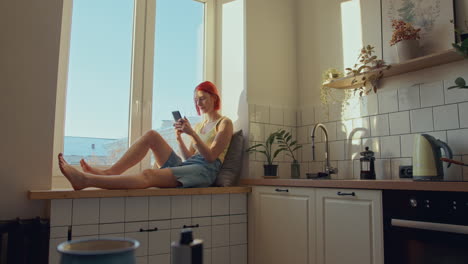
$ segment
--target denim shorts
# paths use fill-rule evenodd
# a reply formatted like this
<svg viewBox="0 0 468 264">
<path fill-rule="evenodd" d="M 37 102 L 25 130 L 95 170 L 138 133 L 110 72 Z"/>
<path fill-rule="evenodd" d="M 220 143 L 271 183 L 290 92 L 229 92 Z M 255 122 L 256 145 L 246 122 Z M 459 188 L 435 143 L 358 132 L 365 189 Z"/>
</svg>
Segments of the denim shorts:
<svg viewBox="0 0 468 264">
<path fill-rule="evenodd" d="M 196 154 L 184 161 L 173 151 L 170 155 L 167 161 L 161 167 L 161 169 L 166 168 L 170 168 L 177 180 L 181 183 L 183 188 L 196 187 L 208 187 L 212 185 L 216 179 L 216 177 L 221 167 L 221 161 L 218 159 L 211 163 L 207 162 L 201 154 Z"/>
</svg>

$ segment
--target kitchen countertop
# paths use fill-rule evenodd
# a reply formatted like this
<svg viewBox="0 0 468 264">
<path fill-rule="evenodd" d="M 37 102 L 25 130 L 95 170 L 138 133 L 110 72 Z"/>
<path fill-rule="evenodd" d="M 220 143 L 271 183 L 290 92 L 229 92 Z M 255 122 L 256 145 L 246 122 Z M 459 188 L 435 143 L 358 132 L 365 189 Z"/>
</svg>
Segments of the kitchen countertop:
<svg viewBox="0 0 468 264">
<path fill-rule="evenodd" d="M 468 182 L 458 182 L 416 181 L 403 179 L 397 180 L 331 180 L 303 179 L 241 179 L 241 185 L 256 186 L 276 186 L 299 187 L 335 188 L 360 189 L 400 190 L 414 190 L 439 191 L 468 192 Z"/>
<path fill-rule="evenodd" d="M 182 195 L 193 195 L 216 194 L 243 193 L 247 193 L 251 192 L 251 187 L 243 186 L 236 186 L 234 187 L 220 187 L 198 188 L 157 188 L 137 189 L 115 190 L 108 190 L 96 188 L 88 188 L 83 190 L 77 191 L 70 189 L 40 190 L 32 190 L 28 192 L 28 198 L 31 200 L 67 199 L 80 198 L 91 198 L 114 197 L 127 197 L 150 196 Z"/>
</svg>

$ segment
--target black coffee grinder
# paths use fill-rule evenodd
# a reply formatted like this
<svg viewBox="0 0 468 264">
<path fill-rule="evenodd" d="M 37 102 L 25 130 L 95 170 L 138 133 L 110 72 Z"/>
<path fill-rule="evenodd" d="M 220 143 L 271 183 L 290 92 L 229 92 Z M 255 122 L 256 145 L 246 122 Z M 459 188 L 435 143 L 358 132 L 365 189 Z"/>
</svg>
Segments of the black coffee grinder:
<svg viewBox="0 0 468 264">
<path fill-rule="evenodd" d="M 364 151 L 359 154 L 363 157 L 360 158 L 360 169 L 361 167 L 360 174 L 360 179 L 375 179 L 376 177 L 375 172 L 375 168 L 374 164 L 375 160 L 374 153 L 373 151 L 369 150 L 369 147 L 365 147 L 365 151 Z"/>
</svg>

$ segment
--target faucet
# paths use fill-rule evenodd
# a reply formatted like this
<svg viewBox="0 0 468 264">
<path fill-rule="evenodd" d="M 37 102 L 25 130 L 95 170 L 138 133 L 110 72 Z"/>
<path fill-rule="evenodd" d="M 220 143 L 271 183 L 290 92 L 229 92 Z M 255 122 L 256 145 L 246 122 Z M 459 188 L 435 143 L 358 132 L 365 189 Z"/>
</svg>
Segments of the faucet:
<svg viewBox="0 0 468 264">
<path fill-rule="evenodd" d="M 326 162 L 325 171 L 329 177 L 331 175 L 329 174 L 334 174 L 338 173 L 338 169 L 336 168 L 331 167 L 330 163 L 329 146 L 328 136 L 328 132 L 324 124 L 320 123 L 319 123 L 314 126 L 314 127 L 311 134 L 312 142 L 312 159 L 315 160 L 315 133 L 318 128 L 320 128 L 323 130 L 325 137 L 325 152 Z"/>
</svg>

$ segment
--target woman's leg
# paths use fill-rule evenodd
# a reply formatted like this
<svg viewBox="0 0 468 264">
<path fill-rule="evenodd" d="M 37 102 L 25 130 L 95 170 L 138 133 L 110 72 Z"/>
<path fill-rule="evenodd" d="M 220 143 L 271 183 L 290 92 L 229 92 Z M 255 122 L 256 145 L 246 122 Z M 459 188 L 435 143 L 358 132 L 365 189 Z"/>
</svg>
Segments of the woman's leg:
<svg viewBox="0 0 468 264">
<path fill-rule="evenodd" d="M 141 189 L 151 187 L 176 187 L 181 185 L 177 180 L 170 169 L 149 169 L 137 174 L 131 175 L 110 175 L 108 176 L 96 175 L 89 173 L 79 171 L 67 163 L 64 159 L 61 153 L 58 157 L 59 161 L 59 166 L 62 172 L 71 183 L 75 190 L 80 190 L 87 187 L 96 187 L 106 189 Z"/>
<path fill-rule="evenodd" d="M 130 147 L 118 161 L 108 169 L 102 170 L 92 167 L 83 160 L 79 161 L 84 172 L 100 175 L 119 175 L 121 174 L 131 167 L 135 165 L 143 159 L 147 153 L 149 149 L 151 149 L 155 157 L 158 166 L 162 166 L 166 162 L 173 150 L 157 131 L 149 130 L 132 145 Z"/>
</svg>

